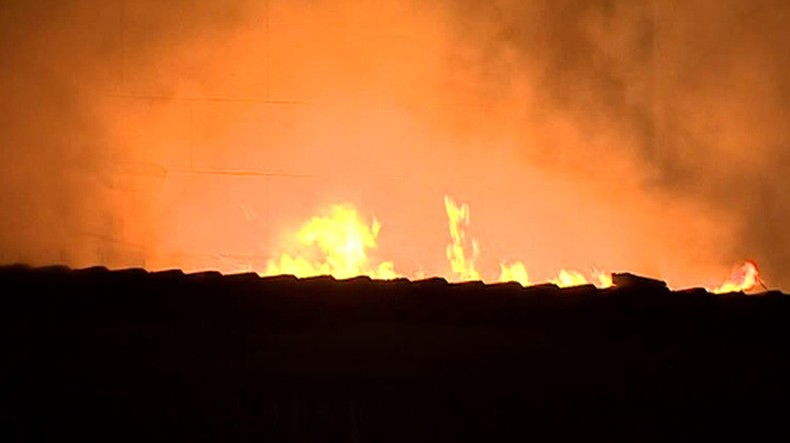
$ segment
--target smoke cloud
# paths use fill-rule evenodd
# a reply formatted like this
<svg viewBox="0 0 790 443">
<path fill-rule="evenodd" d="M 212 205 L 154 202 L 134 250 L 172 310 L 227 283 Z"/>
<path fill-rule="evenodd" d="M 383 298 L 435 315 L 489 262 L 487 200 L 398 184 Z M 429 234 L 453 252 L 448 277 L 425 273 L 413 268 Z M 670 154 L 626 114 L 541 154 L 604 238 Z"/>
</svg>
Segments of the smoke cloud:
<svg viewBox="0 0 790 443">
<path fill-rule="evenodd" d="M 772 283 L 787 285 L 788 235 L 784 227 L 788 209 L 786 161 L 788 154 L 788 95 L 790 64 L 785 23 L 790 7 L 782 1 L 696 1 L 686 2 L 663 1 L 643 2 L 618 1 L 568 2 L 470 2 L 459 13 L 487 73 L 498 85 L 529 84 L 534 94 L 524 117 L 531 131 L 546 137 L 531 156 L 549 160 L 541 164 L 563 170 L 591 167 L 609 176 L 612 158 L 620 157 L 633 164 L 638 191 L 632 198 L 664 201 L 664 205 L 689 204 L 701 212 L 693 217 L 732 230 L 714 243 L 719 260 L 755 257 Z M 552 131 L 550 120 L 564 121 L 567 127 Z M 582 140 L 567 141 L 569 132 Z M 625 177 L 614 174 L 615 181 Z"/>
<path fill-rule="evenodd" d="M 471 205 L 471 234 L 481 244 L 480 272 L 494 277 L 500 261 L 521 260 L 538 280 L 563 268 L 625 270 L 663 277 L 676 286 L 718 283 L 739 260 L 756 259 L 769 285 L 790 288 L 790 238 L 784 224 L 789 211 L 790 52 L 787 48 L 790 5 L 778 0 L 594 1 L 447 0 L 443 2 L 277 0 L 212 2 L 86 1 L 4 2 L 0 9 L 0 88 L 4 97 L 0 110 L 0 261 L 50 264 L 239 269 L 257 269 L 284 246 L 282 234 L 333 203 L 349 203 L 382 222 L 378 254 L 407 276 L 446 274 L 447 227 L 441 200 L 445 193 Z"/>
</svg>

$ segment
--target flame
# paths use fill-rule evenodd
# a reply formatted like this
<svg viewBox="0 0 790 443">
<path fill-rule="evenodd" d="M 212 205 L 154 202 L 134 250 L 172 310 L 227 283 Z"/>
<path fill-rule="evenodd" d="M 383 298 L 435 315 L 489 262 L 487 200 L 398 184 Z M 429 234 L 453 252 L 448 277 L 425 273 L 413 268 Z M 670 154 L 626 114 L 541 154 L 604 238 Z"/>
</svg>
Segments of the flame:
<svg viewBox="0 0 790 443">
<path fill-rule="evenodd" d="M 368 252 L 376 248 L 381 225 L 374 217 L 370 226 L 360 217 L 356 209 L 348 205 L 333 205 L 328 216 L 317 216 L 304 223 L 295 237 L 298 254 L 293 256 L 285 253 L 267 262 L 265 275 L 291 274 L 300 277 L 330 275 L 336 278 L 348 278 L 364 275 L 379 279 L 393 279 L 398 277 L 392 261 L 386 261 L 375 266 L 369 263 Z M 476 239 L 468 238 L 466 231 L 470 224 L 470 209 L 466 203 L 458 204 L 449 196 L 445 196 L 444 201 L 450 236 L 446 254 L 453 277 L 461 281 L 473 281 L 484 280 L 475 266 L 480 252 Z M 736 267 L 727 281 L 709 292 L 718 293 L 748 291 L 760 285 L 765 288 L 756 265 L 753 261 L 746 261 L 743 265 Z M 591 284 L 601 288 L 613 287 L 612 275 L 594 268 L 588 276 L 575 270 L 561 269 L 557 276 L 546 281 L 561 287 L 568 287 Z M 516 282 L 524 286 L 534 284 L 524 263 L 520 261 L 510 263 L 500 262 L 499 282 Z"/>
<path fill-rule="evenodd" d="M 331 214 L 323 217 L 313 217 L 300 228 L 296 237 L 298 243 L 306 252 L 295 257 L 283 253 L 278 260 L 268 260 L 265 275 L 291 274 L 300 277 L 305 277 L 321 275 L 330 275 L 336 278 L 347 278 L 364 275 L 380 279 L 392 279 L 397 277 L 393 262 L 384 262 L 373 268 L 368 262 L 367 251 L 376 247 L 376 240 L 382 225 L 374 218 L 370 227 L 361 219 L 356 210 L 348 205 L 333 205 L 331 209 Z M 321 254 L 320 260 L 311 260 L 306 257 L 316 246 Z"/>
<path fill-rule="evenodd" d="M 570 271 L 563 269 L 561 269 L 557 277 L 549 281 L 560 287 L 568 287 L 577 286 L 581 285 L 588 284 L 588 280 L 580 273 L 576 271 Z"/>
<path fill-rule="evenodd" d="M 735 292 L 744 292 L 755 288 L 759 286 L 765 287 L 759 276 L 759 271 L 755 262 L 748 260 L 741 265 L 734 268 L 729 279 L 725 281 L 722 285 L 709 291 L 716 294 Z"/>
<path fill-rule="evenodd" d="M 612 274 L 610 273 L 603 272 L 597 269 L 593 269 L 592 273 L 597 282 L 596 286 L 603 289 L 605 288 L 609 288 L 613 286 L 613 281 Z"/>
<path fill-rule="evenodd" d="M 529 275 L 523 263 L 519 262 L 511 264 L 500 263 L 500 268 L 501 270 L 499 280 L 501 282 L 516 282 L 524 286 L 530 285 Z"/>
<path fill-rule="evenodd" d="M 469 207 L 465 204 L 458 206 L 449 196 L 445 196 L 444 200 L 452 242 L 447 247 L 446 253 L 451 265 L 452 272 L 462 281 L 481 280 L 480 275 L 475 267 L 475 261 L 479 253 L 479 249 L 475 240 L 471 240 L 472 251 L 471 258 L 467 259 L 465 250 L 466 242 L 465 228 L 469 226 Z"/>
<path fill-rule="evenodd" d="M 471 238 L 472 252 L 472 257 L 467 259 L 466 248 L 466 234 L 465 230 L 469 225 L 469 207 L 466 203 L 459 205 L 450 197 L 445 195 L 444 199 L 451 239 L 451 243 L 447 247 L 447 256 L 453 272 L 461 281 L 482 280 L 479 273 L 475 267 L 475 261 L 480 252 L 476 241 Z M 525 287 L 531 284 L 526 267 L 522 262 L 515 262 L 511 264 L 500 263 L 500 282 L 517 282 Z M 562 269 L 556 278 L 548 281 L 560 287 L 569 287 L 587 284 L 591 282 L 580 272 Z M 612 286 L 611 276 L 597 271 L 593 271 L 599 287 L 608 287 Z"/>
<path fill-rule="evenodd" d="M 593 279 L 589 279 L 579 272 L 571 270 L 561 269 L 555 278 L 547 281 L 560 287 L 569 287 L 589 284 L 593 284 L 600 288 L 607 288 L 613 286 L 611 274 L 605 273 L 594 269 L 592 272 Z M 524 286 L 532 284 L 525 266 L 522 262 L 517 262 L 510 264 L 500 263 L 500 282 L 517 282 Z"/>
</svg>

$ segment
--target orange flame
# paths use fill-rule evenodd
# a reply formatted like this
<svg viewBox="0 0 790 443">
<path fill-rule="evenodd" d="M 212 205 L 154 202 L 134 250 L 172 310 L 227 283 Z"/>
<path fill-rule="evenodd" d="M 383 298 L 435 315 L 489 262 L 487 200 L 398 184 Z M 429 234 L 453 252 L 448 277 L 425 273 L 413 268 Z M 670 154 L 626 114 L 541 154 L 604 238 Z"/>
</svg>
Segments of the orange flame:
<svg viewBox="0 0 790 443">
<path fill-rule="evenodd" d="M 302 225 L 294 239 L 299 254 L 293 255 L 285 253 L 267 262 L 265 275 L 291 274 L 300 277 L 330 275 L 340 279 L 364 275 L 379 279 L 392 279 L 398 277 L 392 261 L 385 261 L 375 266 L 369 263 L 368 252 L 376 248 L 376 241 L 382 225 L 374 218 L 370 225 L 360 218 L 356 210 L 348 205 L 333 205 L 328 216 L 314 217 Z M 476 239 L 466 237 L 470 221 L 470 210 L 467 204 L 457 204 L 450 196 L 445 196 L 444 201 L 450 236 L 446 251 L 452 277 L 460 281 L 473 281 L 484 280 L 475 265 L 480 252 Z M 751 290 L 760 285 L 764 288 L 756 264 L 751 260 L 734 269 L 731 277 L 720 286 L 709 291 L 715 293 L 739 292 Z M 612 275 L 594 268 L 588 276 L 575 270 L 561 269 L 556 276 L 546 281 L 561 287 L 568 287 L 591 284 L 601 288 L 613 287 Z M 517 261 L 510 263 L 500 262 L 499 282 L 516 282 L 524 286 L 534 284 L 524 263 Z"/>
<path fill-rule="evenodd" d="M 364 275 L 380 279 L 392 279 L 397 277 L 392 262 L 384 262 L 374 268 L 368 263 L 367 250 L 376 248 L 376 239 L 381 227 L 380 223 L 374 219 L 370 227 L 362 221 L 354 208 L 344 205 L 336 205 L 331 208 L 331 215 L 323 217 L 314 217 L 303 225 L 297 235 L 297 241 L 304 251 L 299 256 L 293 257 L 288 254 L 282 254 L 278 260 L 268 260 L 265 275 L 291 274 L 300 277 L 323 275 L 330 275 L 337 278 L 347 278 Z M 311 260 L 306 257 L 316 245 L 321 255 L 320 259 Z"/>
<path fill-rule="evenodd" d="M 476 241 L 471 238 L 472 255 L 469 259 L 466 253 L 466 235 L 465 228 L 469 226 L 469 208 L 467 204 L 457 205 L 450 196 L 445 196 L 444 201 L 450 229 L 451 241 L 447 248 L 447 256 L 450 261 L 452 271 L 461 281 L 481 280 L 480 274 L 475 267 L 475 261 L 480 252 Z M 525 265 L 521 262 L 516 262 L 511 264 L 500 263 L 500 282 L 517 282 L 526 287 L 531 284 Z M 580 272 L 562 269 L 556 278 L 548 281 L 560 287 L 567 287 L 587 284 L 591 282 Z M 596 282 L 599 287 L 612 287 L 611 277 L 603 273 L 595 271 Z"/>
<path fill-rule="evenodd" d="M 500 268 L 501 270 L 499 280 L 501 282 L 517 282 L 523 286 L 527 286 L 531 284 L 529 278 L 528 273 L 523 263 L 519 262 L 511 264 L 500 263 Z"/>
<path fill-rule="evenodd" d="M 459 207 L 449 196 L 445 196 L 444 200 L 452 242 L 447 247 L 446 253 L 451 265 L 452 272 L 462 281 L 481 280 L 480 275 L 475 267 L 475 261 L 479 253 L 479 249 L 475 240 L 471 240 L 472 251 L 471 258 L 467 258 L 466 253 L 466 240 L 465 229 L 469 224 L 469 205 L 463 204 Z"/>
<path fill-rule="evenodd" d="M 754 289 L 759 286 L 765 287 L 764 283 L 760 280 L 759 271 L 755 262 L 748 260 L 743 264 L 735 267 L 732 272 L 730 278 L 720 286 L 709 291 L 718 294 L 724 293 L 737 292 L 744 292 Z"/>
<path fill-rule="evenodd" d="M 572 270 L 561 269 L 556 277 L 547 281 L 560 287 L 568 287 L 592 284 L 600 288 L 607 288 L 613 286 L 611 275 L 594 269 L 592 272 L 592 279 L 589 279 L 579 272 Z M 529 278 L 526 268 L 522 262 L 517 262 L 510 264 L 500 263 L 501 270 L 499 280 L 501 282 L 517 282 L 524 286 L 532 284 Z"/>
</svg>

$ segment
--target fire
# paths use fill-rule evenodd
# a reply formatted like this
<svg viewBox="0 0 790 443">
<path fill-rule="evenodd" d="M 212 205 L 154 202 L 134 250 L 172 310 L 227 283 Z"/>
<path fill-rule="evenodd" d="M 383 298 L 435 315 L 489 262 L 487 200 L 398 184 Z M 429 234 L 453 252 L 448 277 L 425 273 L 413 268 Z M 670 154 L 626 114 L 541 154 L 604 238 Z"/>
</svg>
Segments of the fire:
<svg viewBox="0 0 790 443">
<path fill-rule="evenodd" d="M 588 280 L 580 273 L 576 271 L 561 269 L 557 277 L 549 281 L 561 287 L 567 287 L 583 285 L 588 283 Z"/>
<path fill-rule="evenodd" d="M 304 254 L 309 256 L 317 247 L 321 258 L 311 260 L 302 255 L 294 257 L 288 254 L 282 254 L 278 260 L 270 260 L 267 264 L 266 275 L 290 274 L 300 277 L 323 275 L 330 275 L 336 278 L 347 278 L 364 275 L 380 279 L 392 279 L 397 277 L 393 262 L 384 262 L 375 267 L 369 264 L 367 251 L 376 247 L 376 239 L 382 226 L 375 218 L 369 227 L 359 216 L 355 209 L 346 205 L 336 205 L 331 207 L 331 214 L 323 217 L 314 217 L 305 223 L 298 232 L 296 238 Z"/>
<path fill-rule="evenodd" d="M 479 253 L 479 249 L 475 240 L 473 238 L 471 242 L 472 251 L 471 258 L 466 258 L 466 241 L 465 228 L 469 226 L 469 207 L 465 204 L 458 206 L 449 196 L 445 196 L 444 200 L 448 221 L 451 239 L 452 241 L 447 247 L 446 253 L 451 265 L 452 272 L 463 281 L 481 280 L 480 275 L 475 267 L 475 261 Z"/>
<path fill-rule="evenodd" d="M 745 292 L 760 286 L 765 287 L 759 276 L 759 271 L 756 264 L 752 260 L 748 260 L 741 265 L 734 268 L 729 279 L 720 286 L 709 291 L 717 294 L 735 292 Z"/>
<path fill-rule="evenodd" d="M 530 282 L 528 273 L 523 263 L 519 262 L 511 264 L 500 263 L 500 268 L 501 270 L 499 280 L 501 282 L 517 282 L 523 286 L 527 286 L 531 284 Z"/>
<path fill-rule="evenodd" d="M 451 197 L 445 195 L 444 199 L 451 239 L 447 247 L 447 256 L 453 272 L 461 281 L 482 280 L 480 274 L 475 267 L 475 261 L 479 254 L 479 248 L 476 240 L 471 239 L 472 254 L 470 259 L 466 253 L 467 247 L 466 230 L 470 222 L 470 210 L 467 204 L 458 205 Z M 510 264 L 500 263 L 500 282 L 517 282 L 526 287 L 531 284 L 525 265 L 521 261 Z M 562 269 L 556 278 L 548 281 L 560 287 L 578 286 L 592 282 L 579 272 Z M 599 287 L 608 287 L 612 286 L 611 277 L 596 271 L 596 282 Z"/>
<path fill-rule="evenodd" d="M 577 271 L 561 269 L 557 277 L 547 281 L 560 287 L 569 287 L 587 284 L 593 284 L 600 288 L 610 288 L 613 284 L 611 274 L 606 273 L 593 269 L 592 274 L 593 278 L 588 280 L 584 275 Z M 500 263 L 501 270 L 499 280 L 501 282 L 516 282 L 524 286 L 532 284 L 525 266 L 522 262 L 517 262 L 510 264 Z"/>
<path fill-rule="evenodd" d="M 592 273 L 594 278 L 597 282 L 597 286 L 601 288 L 608 288 L 613 286 L 613 281 L 612 274 L 610 273 L 603 272 L 597 269 L 593 269 Z"/>
<path fill-rule="evenodd" d="M 377 247 L 376 241 L 382 226 L 374 217 L 370 225 L 360 217 L 356 209 L 348 205 L 333 205 L 329 215 L 313 217 L 302 225 L 295 238 L 295 244 L 298 254 L 294 255 L 283 253 L 276 259 L 268 260 L 265 275 L 291 274 L 300 277 L 330 275 L 336 278 L 348 278 L 363 275 L 378 279 L 393 279 L 398 277 L 393 262 L 385 261 L 375 265 L 370 263 L 368 253 Z M 467 237 L 467 230 L 470 224 L 470 207 L 464 203 L 459 205 L 450 196 L 444 196 L 444 202 L 450 237 L 446 250 L 446 255 L 449 262 L 452 279 L 460 281 L 483 281 L 482 277 L 476 266 L 480 250 L 476 239 Z M 748 261 L 734 269 L 730 278 L 720 286 L 709 291 L 715 293 L 747 291 L 760 285 L 765 289 L 755 262 Z M 591 284 L 601 288 L 610 288 L 613 284 L 611 274 L 593 268 L 588 276 L 575 270 L 561 269 L 556 276 L 545 281 L 561 287 L 568 287 Z M 499 282 L 516 282 L 524 286 L 534 284 L 524 263 L 520 261 L 510 263 L 500 262 Z"/>
</svg>

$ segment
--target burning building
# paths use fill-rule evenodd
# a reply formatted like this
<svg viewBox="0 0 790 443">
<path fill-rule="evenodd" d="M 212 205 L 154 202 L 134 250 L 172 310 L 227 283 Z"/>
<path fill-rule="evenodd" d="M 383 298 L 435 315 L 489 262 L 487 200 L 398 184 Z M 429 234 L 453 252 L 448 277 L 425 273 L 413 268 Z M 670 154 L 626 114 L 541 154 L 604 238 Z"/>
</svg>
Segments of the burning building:
<svg viewBox="0 0 790 443">
<path fill-rule="evenodd" d="M 74 268 L 142 268 L 139 281 L 161 282 L 159 271 L 174 269 L 201 276 L 154 292 L 214 291 L 212 271 L 269 284 L 293 284 L 286 274 L 305 278 L 329 275 L 340 280 L 368 276 L 382 285 L 372 293 L 413 281 L 444 294 L 444 281 L 486 283 L 460 285 L 457 289 L 502 290 L 536 285 L 539 294 L 620 294 L 630 291 L 703 297 L 695 290 L 677 293 L 625 276 L 625 272 L 666 281 L 671 290 L 703 286 L 708 292 L 763 292 L 789 286 L 790 237 L 785 226 L 790 200 L 790 52 L 786 51 L 788 6 L 780 0 L 402 1 L 227 0 L 7 1 L 0 7 L 0 264 L 65 265 Z M 769 313 L 774 297 L 746 302 L 723 294 L 719 303 Z M 7 267 L 5 275 L 45 275 L 75 283 L 82 279 Z M 643 331 L 645 348 L 661 347 L 663 335 Z M 658 360 L 632 360 L 636 366 L 658 371 Z M 126 273 L 86 273 L 93 278 L 122 278 Z M 337 292 L 325 276 L 304 285 L 328 284 L 327 294 Z M 759 341 L 779 329 L 762 329 L 749 339 Z M 472 340 L 497 348 L 476 329 Z M 36 324 L 23 302 L 19 316 Z M 653 317 L 640 310 L 639 318 L 652 326 Z"/>
<path fill-rule="evenodd" d="M 267 263 L 300 246 L 293 236 L 305 221 L 328 216 L 337 204 L 354 210 L 365 224 L 381 223 L 375 253 L 379 262 L 392 262 L 399 275 L 458 277 L 445 253 L 449 237 L 442 201 L 447 194 L 475 211 L 468 235 L 480 245 L 477 267 L 481 278 L 497 281 L 503 264 L 521 263 L 534 282 L 555 279 L 562 268 L 583 273 L 625 270 L 664 279 L 674 287 L 719 286 L 734 265 L 754 259 L 770 285 L 785 287 L 786 238 L 783 158 L 787 151 L 786 101 L 787 55 L 783 45 L 785 6 L 770 2 L 636 2 L 601 1 L 584 3 L 446 1 L 431 5 L 397 1 L 369 5 L 354 1 L 324 2 L 239 0 L 212 6 L 182 0 L 167 6 L 145 1 L 9 4 L 4 7 L 2 206 L 7 214 L 0 239 L 1 261 L 49 264 L 266 273 Z"/>
</svg>

